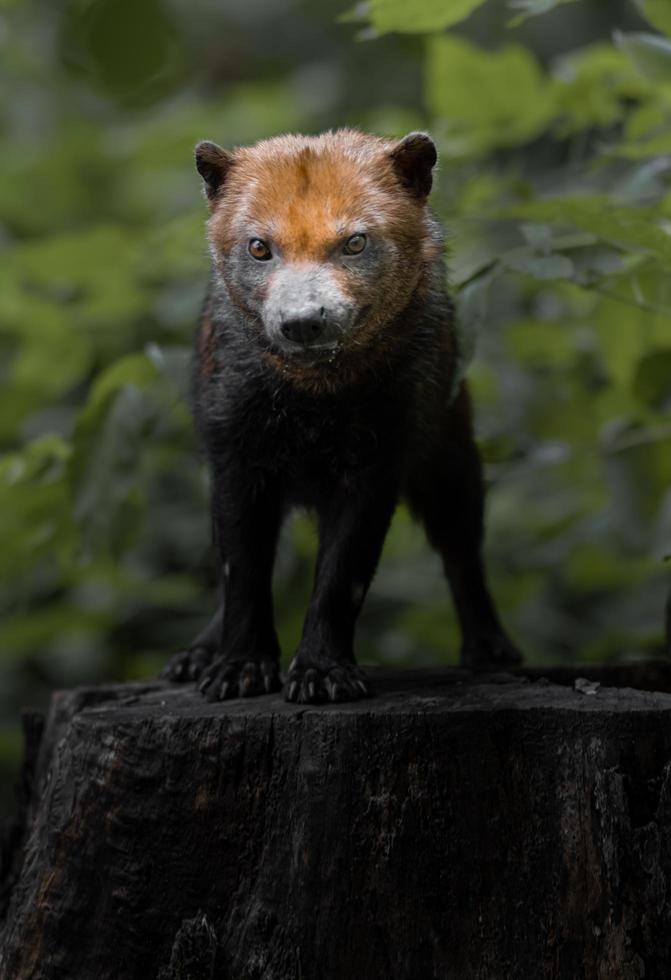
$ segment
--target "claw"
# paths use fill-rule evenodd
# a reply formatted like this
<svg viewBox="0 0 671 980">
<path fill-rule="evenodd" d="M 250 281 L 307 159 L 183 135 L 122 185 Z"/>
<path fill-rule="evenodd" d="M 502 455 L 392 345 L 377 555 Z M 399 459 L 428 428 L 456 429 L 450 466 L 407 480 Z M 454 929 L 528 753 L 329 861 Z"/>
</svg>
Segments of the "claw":
<svg viewBox="0 0 671 980">
<path fill-rule="evenodd" d="M 160 677 L 174 681 L 178 681 L 182 678 L 185 664 L 184 661 L 188 654 L 184 653 L 180 653 L 175 656 L 168 662 L 160 673 Z"/>
<path fill-rule="evenodd" d="M 220 655 L 206 667 L 197 686 L 197 690 L 209 701 L 226 700 L 239 697 L 250 697 L 273 691 L 278 689 L 278 665 L 274 658 L 263 658 L 241 661 L 228 658 L 224 655 Z M 204 663 L 196 664 L 196 668 L 205 667 Z"/>
<path fill-rule="evenodd" d="M 370 697 L 370 689 L 361 672 L 353 663 L 337 663 L 330 667 L 326 667 L 297 663 L 289 672 L 285 689 L 285 697 L 287 701 L 295 701 L 311 703 L 317 703 L 325 700 L 333 702 L 355 701 L 362 697 Z"/>
<path fill-rule="evenodd" d="M 198 680 L 204 670 L 212 661 L 213 652 L 209 647 L 198 645 L 177 653 L 168 662 L 160 673 L 160 677 L 176 683 Z"/>
</svg>

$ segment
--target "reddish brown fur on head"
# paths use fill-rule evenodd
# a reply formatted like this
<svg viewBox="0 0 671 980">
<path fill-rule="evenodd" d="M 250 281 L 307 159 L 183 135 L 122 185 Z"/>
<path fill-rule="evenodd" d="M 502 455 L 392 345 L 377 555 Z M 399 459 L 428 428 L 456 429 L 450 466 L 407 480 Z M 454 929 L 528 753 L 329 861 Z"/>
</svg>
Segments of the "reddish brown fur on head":
<svg viewBox="0 0 671 980">
<path fill-rule="evenodd" d="M 347 361 L 366 350 L 381 349 L 390 342 L 383 330 L 405 307 L 442 248 L 425 208 L 436 156 L 432 141 L 421 133 L 395 142 L 348 129 L 315 136 L 281 136 L 227 153 L 214 144 L 198 144 L 197 166 L 205 181 L 210 205 L 209 238 L 216 270 L 243 313 L 260 320 L 271 342 L 285 348 L 268 350 L 267 355 L 317 385 L 321 376 L 319 363 L 293 358 L 282 334 L 287 317 L 313 319 L 315 332 L 322 326 Z M 257 263 L 248 251 L 252 238 L 267 243 L 271 261 Z M 345 244 L 352 234 L 364 234 L 366 251 L 357 256 L 347 255 Z"/>
</svg>

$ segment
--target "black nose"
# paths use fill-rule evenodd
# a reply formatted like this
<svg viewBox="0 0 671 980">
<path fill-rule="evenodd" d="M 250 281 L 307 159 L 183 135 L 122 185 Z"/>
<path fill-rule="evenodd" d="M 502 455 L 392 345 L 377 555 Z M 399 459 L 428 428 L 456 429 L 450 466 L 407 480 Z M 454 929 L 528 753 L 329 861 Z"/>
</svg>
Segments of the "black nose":
<svg viewBox="0 0 671 980">
<path fill-rule="evenodd" d="M 325 327 L 324 321 L 320 317 L 310 316 L 311 317 L 297 318 L 283 321 L 280 328 L 284 337 L 290 341 L 304 346 L 308 346 L 319 343 L 323 338 Z"/>
</svg>

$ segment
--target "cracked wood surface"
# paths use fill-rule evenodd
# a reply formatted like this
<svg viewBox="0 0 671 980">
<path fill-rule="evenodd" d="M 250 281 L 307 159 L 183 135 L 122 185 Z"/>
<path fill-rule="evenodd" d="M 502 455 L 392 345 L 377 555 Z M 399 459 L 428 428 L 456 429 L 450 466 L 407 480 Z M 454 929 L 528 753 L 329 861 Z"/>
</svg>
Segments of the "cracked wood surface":
<svg viewBox="0 0 671 980">
<path fill-rule="evenodd" d="M 285 704 L 279 695 L 209 704 L 189 687 L 158 683 L 113 685 L 55 693 L 42 737 L 39 719 L 30 727 L 22 813 L 3 864 L 5 906 L 0 945 L 0 980 L 390 980 L 510 980 L 668 977 L 671 950 L 671 665 L 660 663 L 608 668 L 522 670 L 512 674 L 477 675 L 458 669 L 371 672 L 377 696 L 368 702 L 314 707 Z M 595 695 L 572 687 L 576 675 L 602 682 Z"/>
</svg>

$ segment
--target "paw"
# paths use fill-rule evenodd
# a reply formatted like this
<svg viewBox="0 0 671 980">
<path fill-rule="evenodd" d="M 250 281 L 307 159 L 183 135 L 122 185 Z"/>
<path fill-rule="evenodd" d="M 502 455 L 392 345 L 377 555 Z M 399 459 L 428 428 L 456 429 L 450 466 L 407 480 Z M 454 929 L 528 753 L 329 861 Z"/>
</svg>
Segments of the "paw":
<svg viewBox="0 0 671 980">
<path fill-rule="evenodd" d="M 200 645 L 180 652 L 172 656 L 161 672 L 160 677 L 173 682 L 185 682 L 197 680 L 202 674 L 206 667 L 211 664 L 214 654 L 211 648 Z"/>
<path fill-rule="evenodd" d="M 521 664 L 523 660 L 522 654 L 506 634 L 502 631 L 495 631 L 482 634 L 465 642 L 461 648 L 460 662 L 462 666 L 475 668 L 488 667 L 515 666 Z"/>
<path fill-rule="evenodd" d="M 232 661 L 218 656 L 204 671 L 198 689 L 208 701 L 225 700 L 238 697 L 248 697 L 266 694 L 282 689 L 277 660 L 268 659 Z"/>
<path fill-rule="evenodd" d="M 370 684 L 362 670 L 354 664 L 345 663 L 323 668 L 309 663 L 303 664 L 294 662 L 290 668 L 284 687 L 284 696 L 287 701 L 301 703 L 340 702 L 356 700 L 371 696 Z"/>
</svg>

